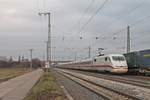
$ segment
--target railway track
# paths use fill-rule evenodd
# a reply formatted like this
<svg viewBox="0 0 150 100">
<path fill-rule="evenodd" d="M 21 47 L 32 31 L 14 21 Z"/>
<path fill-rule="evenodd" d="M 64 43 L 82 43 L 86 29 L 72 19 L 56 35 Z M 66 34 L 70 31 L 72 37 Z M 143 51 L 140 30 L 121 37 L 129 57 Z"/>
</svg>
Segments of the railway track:
<svg viewBox="0 0 150 100">
<path fill-rule="evenodd" d="M 123 88 L 122 90 L 120 89 L 114 89 L 116 88 L 114 84 L 112 86 L 111 84 L 112 88 L 110 88 L 110 86 L 107 86 L 106 83 L 109 85 L 109 82 L 112 83 L 112 82 L 108 81 L 108 80 L 104 82 L 104 80 L 102 79 L 91 76 L 84 75 L 79 73 L 69 71 L 60 69 L 57 69 L 58 72 L 72 80 L 81 85 L 96 93 L 97 94 L 98 94 L 104 97 L 105 99 L 110 100 L 139 100 L 143 99 L 144 100 L 148 100 L 149 98 L 148 99 L 150 91 L 148 91 L 148 95 L 146 92 L 145 95 L 146 93 L 145 97 L 141 97 L 141 95 L 139 94 L 133 94 L 135 93 L 132 93 L 136 91 L 132 91 L 131 87 L 129 88 L 127 88 L 131 90 L 126 91 L 127 87 L 124 92 Z M 119 83 L 115 83 L 116 85 Z M 114 88 L 113 86 L 114 85 Z"/>
<path fill-rule="evenodd" d="M 107 74 L 108 75 L 104 74 L 96 73 L 84 71 L 75 70 L 71 70 L 71 71 L 83 74 L 93 76 L 98 78 L 102 78 L 105 79 L 119 82 L 133 85 L 142 87 L 147 88 L 149 88 L 150 90 L 150 78 L 139 77 L 138 79 L 138 77 L 128 76 L 124 75 L 126 76 L 109 75 Z"/>
</svg>

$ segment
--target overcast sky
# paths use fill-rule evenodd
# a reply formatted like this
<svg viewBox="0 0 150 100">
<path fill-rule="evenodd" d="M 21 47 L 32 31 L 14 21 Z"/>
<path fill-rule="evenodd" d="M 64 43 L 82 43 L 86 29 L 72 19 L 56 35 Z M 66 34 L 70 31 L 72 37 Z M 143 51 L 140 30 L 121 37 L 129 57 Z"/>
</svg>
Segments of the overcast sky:
<svg viewBox="0 0 150 100">
<path fill-rule="evenodd" d="M 126 30 L 119 32 L 120 30 L 125 29 L 128 25 L 131 26 L 131 50 L 133 51 L 137 50 L 150 49 L 150 16 L 149 12 L 150 8 L 150 0 L 108 0 L 104 6 L 92 19 L 89 23 L 85 25 L 89 19 L 97 10 L 104 2 L 106 0 L 0 0 L 0 46 L 1 44 L 0 52 L 0 56 L 9 56 L 18 57 L 19 55 L 29 56 L 29 50 L 27 49 L 34 48 L 33 56 L 35 57 L 44 58 L 45 56 L 47 36 L 47 16 L 39 16 L 38 13 L 41 12 L 50 11 L 52 14 L 51 18 L 52 30 L 53 58 L 60 59 L 73 59 L 76 51 L 77 53 L 77 57 L 83 58 L 88 57 L 88 51 L 87 47 L 91 44 L 92 50 L 92 56 L 95 56 L 97 53 L 97 48 L 105 48 L 105 53 L 122 53 L 126 52 Z M 88 4 L 91 4 L 88 9 L 87 11 Z M 80 39 L 81 36 L 84 39 Z M 95 38 L 98 37 L 98 39 Z"/>
</svg>

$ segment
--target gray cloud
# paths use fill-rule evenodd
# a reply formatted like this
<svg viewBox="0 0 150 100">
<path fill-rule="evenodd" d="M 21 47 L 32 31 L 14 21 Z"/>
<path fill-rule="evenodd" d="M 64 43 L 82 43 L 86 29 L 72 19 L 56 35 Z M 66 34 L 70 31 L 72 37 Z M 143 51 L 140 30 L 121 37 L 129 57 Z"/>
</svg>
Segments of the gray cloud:
<svg viewBox="0 0 150 100">
<path fill-rule="evenodd" d="M 149 16 L 150 2 L 149 0 L 109 0 L 105 6 L 94 18 L 84 29 L 81 33 L 77 33 L 79 29 L 88 19 L 105 0 L 96 0 L 85 15 L 84 12 L 91 0 L 79 0 L 81 1 L 73 0 L 12 0 L 14 1 L 7 0 L 0 0 L 0 43 L 1 47 L 0 51 L 0 55 L 5 56 L 18 56 L 19 54 L 24 55 L 28 58 L 28 49 L 31 48 L 35 49 L 33 56 L 43 58 L 45 53 L 45 49 L 46 45 L 45 45 L 44 41 L 47 41 L 47 17 L 43 16 L 42 17 L 38 16 L 38 12 L 48 11 L 52 11 L 52 33 L 53 47 L 57 47 L 53 51 L 53 58 L 55 57 L 58 59 L 63 58 L 68 59 L 74 59 L 75 51 L 79 57 L 83 58 L 88 56 L 88 49 L 86 49 L 90 44 L 92 47 L 92 54 L 93 56 L 97 54 L 97 48 L 102 47 L 106 49 L 104 53 L 124 53 L 126 49 L 126 31 L 121 32 L 115 35 L 111 35 L 115 32 L 123 28 L 127 28 L 127 25 L 131 25 L 146 16 Z M 131 38 L 132 44 L 132 50 L 137 50 L 146 49 L 150 48 L 149 31 L 150 33 L 149 27 L 149 23 L 150 19 L 147 18 L 142 22 L 131 28 L 132 40 Z M 140 5 L 134 12 L 130 13 L 129 12 L 134 9 L 138 5 Z M 79 20 L 83 15 L 83 18 L 79 24 Z M 84 37 L 81 41 L 80 36 Z M 94 39 L 99 36 L 98 40 Z M 68 48 L 75 48 L 73 49 L 66 49 Z M 114 36 L 117 39 L 113 39 Z"/>
</svg>

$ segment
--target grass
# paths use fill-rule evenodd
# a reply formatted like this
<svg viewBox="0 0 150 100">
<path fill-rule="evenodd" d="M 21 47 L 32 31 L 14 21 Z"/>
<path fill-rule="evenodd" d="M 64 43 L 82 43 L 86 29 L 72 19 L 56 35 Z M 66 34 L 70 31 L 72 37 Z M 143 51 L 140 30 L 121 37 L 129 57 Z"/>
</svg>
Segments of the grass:
<svg viewBox="0 0 150 100">
<path fill-rule="evenodd" d="M 24 100 L 67 100 L 62 92 L 62 91 L 59 86 L 58 86 L 54 77 L 50 71 L 45 73 L 44 74 L 39 81 L 32 89 L 30 93 L 28 95 Z"/>
<path fill-rule="evenodd" d="M 0 68 L 0 82 L 7 81 L 7 80 L 18 76 L 26 73 L 30 71 L 24 68 Z"/>
</svg>

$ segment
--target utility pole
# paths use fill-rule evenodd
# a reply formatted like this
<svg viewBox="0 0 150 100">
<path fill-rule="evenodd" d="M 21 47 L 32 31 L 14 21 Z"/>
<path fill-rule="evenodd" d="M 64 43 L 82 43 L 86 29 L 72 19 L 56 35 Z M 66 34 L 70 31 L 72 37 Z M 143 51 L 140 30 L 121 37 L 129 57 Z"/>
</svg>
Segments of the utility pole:
<svg viewBox="0 0 150 100">
<path fill-rule="evenodd" d="M 29 49 L 30 53 L 30 70 L 32 70 L 32 64 L 33 66 L 32 61 L 32 55 L 33 49 Z"/>
<path fill-rule="evenodd" d="M 46 45 L 46 61 L 49 61 L 49 59 L 48 52 L 49 54 L 48 49 L 48 41 L 45 41 Z"/>
<path fill-rule="evenodd" d="M 75 51 L 75 63 L 77 60 L 77 51 Z"/>
<path fill-rule="evenodd" d="M 127 29 L 127 53 L 131 52 L 130 51 L 130 26 L 128 26 Z"/>
<path fill-rule="evenodd" d="M 88 57 L 91 58 L 91 46 L 89 46 L 88 49 L 89 49 L 88 54 L 89 54 Z"/>
<path fill-rule="evenodd" d="M 40 16 L 45 15 L 43 16 L 48 16 L 48 35 L 47 48 L 47 61 L 48 61 L 51 67 L 51 20 L 50 16 L 51 18 L 51 13 L 49 12 L 42 12 L 44 13 L 39 13 Z"/>
</svg>

